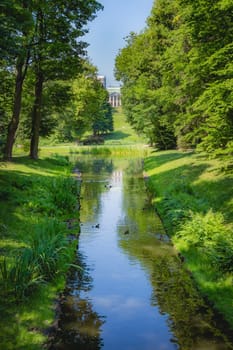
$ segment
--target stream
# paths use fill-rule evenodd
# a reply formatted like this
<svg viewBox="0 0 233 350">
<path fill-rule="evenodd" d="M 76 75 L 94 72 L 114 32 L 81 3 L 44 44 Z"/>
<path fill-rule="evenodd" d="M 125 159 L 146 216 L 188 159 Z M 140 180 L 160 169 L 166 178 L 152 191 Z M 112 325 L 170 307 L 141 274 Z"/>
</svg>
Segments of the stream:
<svg viewBox="0 0 233 350">
<path fill-rule="evenodd" d="M 82 172 L 81 211 L 81 231 L 77 253 L 77 262 L 83 269 L 74 269 L 69 277 L 66 290 L 61 301 L 61 312 L 58 331 L 51 349 L 84 350 L 170 350 L 174 349 L 191 350 L 224 350 L 233 349 L 232 343 L 224 332 L 223 322 L 200 296 L 190 275 L 177 256 L 150 201 L 142 174 L 142 160 L 135 159 L 80 157 L 75 166 Z"/>
</svg>

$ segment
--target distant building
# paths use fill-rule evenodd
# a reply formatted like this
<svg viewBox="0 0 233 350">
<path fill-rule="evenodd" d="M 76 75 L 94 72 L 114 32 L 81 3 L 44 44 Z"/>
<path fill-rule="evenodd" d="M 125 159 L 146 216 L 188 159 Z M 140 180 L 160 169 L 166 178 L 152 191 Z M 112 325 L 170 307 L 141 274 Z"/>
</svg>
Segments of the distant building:
<svg viewBox="0 0 233 350">
<path fill-rule="evenodd" d="M 109 94 L 109 103 L 110 103 L 112 107 L 117 107 L 121 106 L 121 88 L 119 87 L 107 87 L 107 90 Z"/>
<path fill-rule="evenodd" d="M 97 78 L 102 84 L 105 89 L 106 87 L 106 77 L 102 75 L 98 75 Z"/>
</svg>

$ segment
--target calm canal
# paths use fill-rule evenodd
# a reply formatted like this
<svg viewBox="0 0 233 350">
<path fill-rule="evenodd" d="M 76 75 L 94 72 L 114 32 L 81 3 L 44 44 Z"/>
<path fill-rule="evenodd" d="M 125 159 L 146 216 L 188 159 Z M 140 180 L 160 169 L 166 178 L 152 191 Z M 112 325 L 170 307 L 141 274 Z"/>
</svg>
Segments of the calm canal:
<svg viewBox="0 0 233 350">
<path fill-rule="evenodd" d="M 62 302 L 62 312 L 57 337 L 51 349 L 84 350 L 88 349 L 125 350 L 170 350 L 174 349 L 191 350 L 222 350 L 233 349 L 232 344 L 220 329 L 221 324 L 193 286 L 192 280 L 175 253 L 164 232 L 162 225 L 151 205 L 142 174 L 142 163 L 140 159 L 129 160 L 82 158 L 76 165 L 82 173 L 81 214 L 81 232 L 77 258 L 78 263 L 82 266 L 82 270 L 73 272 L 69 279 L 66 292 Z"/>
</svg>

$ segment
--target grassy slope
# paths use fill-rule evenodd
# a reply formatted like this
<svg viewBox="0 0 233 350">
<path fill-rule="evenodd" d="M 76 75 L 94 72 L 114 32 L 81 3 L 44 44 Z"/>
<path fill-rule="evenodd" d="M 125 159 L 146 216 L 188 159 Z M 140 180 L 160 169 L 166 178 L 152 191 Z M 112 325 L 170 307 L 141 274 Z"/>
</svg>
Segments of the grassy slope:
<svg viewBox="0 0 233 350">
<path fill-rule="evenodd" d="M 114 132 L 109 135 L 106 136 L 106 145 L 123 145 L 142 144 L 143 140 L 141 136 L 136 133 L 128 123 L 127 123 L 125 115 L 123 113 L 121 108 L 119 108 L 114 110 Z"/>
<path fill-rule="evenodd" d="M 199 155 L 174 151 L 167 151 L 153 154 L 145 160 L 145 169 L 149 179 L 149 185 L 154 195 L 153 200 L 168 232 L 177 248 L 185 258 L 185 263 L 188 268 L 192 272 L 200 290 L 206 295 L 216 308 L 222 313 L 233 328 L 233 295 L 232 252 L 233 242 L 232 238 L 233 220 L 233 174 L 222 170 L 225 165 L 219 160 L 209 160 Z M 224 265 L 218 258 L 219 253 L 223 253 Z M 222 250 L 222 241 L 225 245 Z M 226 239 L 228 233 L 228 243 Z"/>
<path fill-rule="evenodd" d="M 60 164 L 58 159 L 41 159 L 37 161 L 33 161 L 23 157 L 17 157 L 10 163 L 0 163 L 0 250 L 1 254 L 0 259 L 0 263 L 4 257 L 9 261 L 25 247 L 27 247 L 28 242 L 33 233 L 34 224 L 46 218 L 45 212 L 47 203 L 42 203 L 44 206 L 42 214 L 33 207 L 33 203 L 36 204 L 41 201 L 41 186 L 46 185 L 49 179 L 52 180 L 60 176 L 67 177 L 70 171 L 68 165 Z M 46 341 L 47 337 L 43 334 L 43 330 L 50 326 L 54 321 L 55 316 L 54 303 L 57 293 L 63 289 L 65 284 L 65 280 L 64 276 L 58 276 L 53 282 L 43 285 L 22 303 L 16 305 L 3 300 L 1 300 L 0 307 L 1 316 L 0 325 L 0 348 L 5 350 L 12 349 L 42 349 L 42 344 Z"/>
</svg>

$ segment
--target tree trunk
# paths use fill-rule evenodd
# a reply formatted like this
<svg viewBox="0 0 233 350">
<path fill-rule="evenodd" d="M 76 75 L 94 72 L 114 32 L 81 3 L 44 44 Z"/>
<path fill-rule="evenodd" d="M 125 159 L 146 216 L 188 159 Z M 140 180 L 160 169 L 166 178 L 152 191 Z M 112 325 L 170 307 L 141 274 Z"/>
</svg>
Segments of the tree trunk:
<svg viewBox="0 0 233 350">
<path fill-rule="evenodd" d="M 35 93 L 34 104 L 32 114 L 32 122 L 31 135 L 30 154 L 30 158 L 33 159 L 38 159 L 39 134 L 40 130 L 41 116 L 42 95 L 43 87 L 43 74 L 41 70 L 39 69 L 36 75 Z"/>
<path fill-rule="evenodd" d="M 17 63 L 16 68 L 16 74 L 15 87 L 14 100 L 12 116 L 11 120 L 8 126 L 8 130 L 6 143 L 4 153 L 4 160 L 10 160 L 12 159 L 12 155 L 13 145 L 14 145 L 16 132 L 18 128 L 20 116 L 21 106 L 22 93 L 24 78 L 25 78 L 25 74 L 23 74 L 23 70 L 24 62 L 21 60 Z"/>
</svg>

